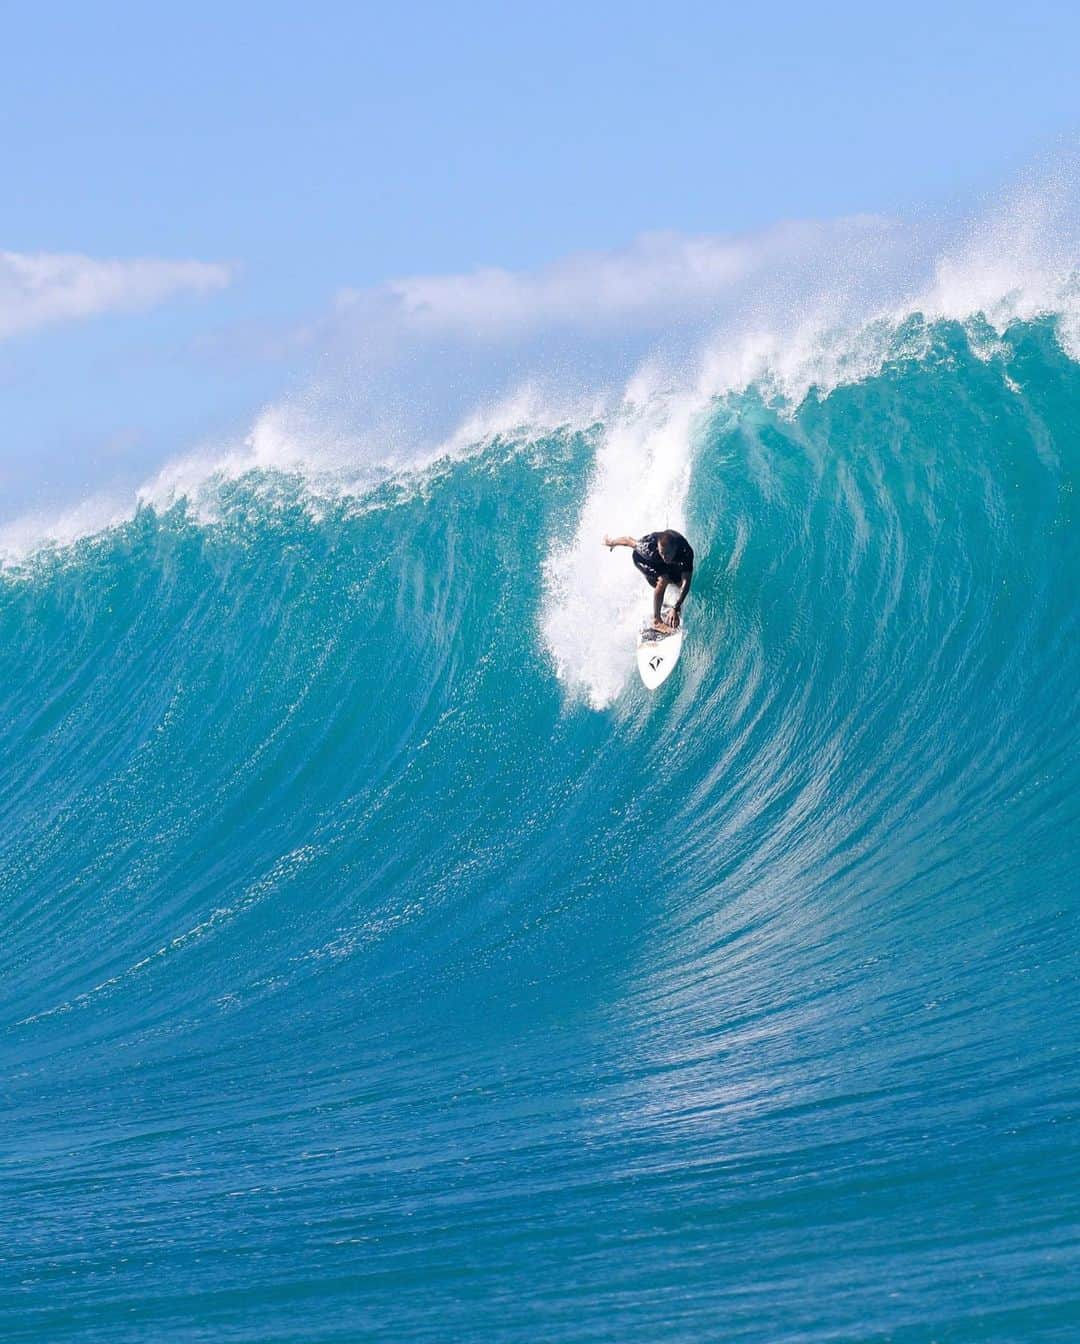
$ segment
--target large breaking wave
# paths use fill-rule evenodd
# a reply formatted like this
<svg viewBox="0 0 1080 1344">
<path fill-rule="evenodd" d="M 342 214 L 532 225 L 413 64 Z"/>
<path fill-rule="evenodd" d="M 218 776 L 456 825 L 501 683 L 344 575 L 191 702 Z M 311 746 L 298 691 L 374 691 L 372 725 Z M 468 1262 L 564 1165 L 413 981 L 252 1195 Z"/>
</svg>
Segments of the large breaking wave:
<svg viewBox="0 0 1080 1344">
<path fill-rule="evenodd" d="M 577 423 L 490 436 L 415 468 L 333 490 L 296 464 L 238 463 L 79 540 L 12 558 L 0 581 L 0 859 L 7 1261 L 1 1310 L 8 1339 L 1069 1339 L 1078 1267 L 1076 897 L 1079 764 L 1076 486 L 1080 387 L 1065 275 L 1034 301 L 1001 285 L 962 320 L 930 303 L 859 328 L 840 356 L 819 331 L 718 377 L 712 356 L 675 390 L 663 382 Z M 623 554 L 608 555 L 598 535 L 668 524 L 684 527 L 700 556 L 682 664 L 654 697 L 629 678 L 633 627 L 648 596 Z"/>
</svg>

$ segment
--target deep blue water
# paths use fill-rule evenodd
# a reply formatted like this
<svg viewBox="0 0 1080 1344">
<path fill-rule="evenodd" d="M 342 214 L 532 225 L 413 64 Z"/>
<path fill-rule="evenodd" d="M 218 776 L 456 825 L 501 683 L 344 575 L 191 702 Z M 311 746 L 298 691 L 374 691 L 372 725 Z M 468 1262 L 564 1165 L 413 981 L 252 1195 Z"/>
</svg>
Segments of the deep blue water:
<svg viewBox="0 0 1080 1344">
<path fill-rule="evenodd" d="M 4 1087 L 0 1333 L 6 1341 L 1024 1341 L 1080 1338 L 1080 1003 L 1077 992 L 1080 777 L 1077 479 L 1080 462 L 1080 376 L 1048 322 L 1013 326 L 992 358 L 975 357 L 960 326 L 938 326 L 926 353 L 783 414 L 754 393 L 718 402 L 696 430 L 685 522 L 699 557 L 683 662 L 653 697 L 632 680 L 600 711 L 560 677 L 542 635 L 551 542 L 573 528 L 605 426 L 485 448 L 364 496 L 315 501 L 299 478 L 255 474 L 219 484 L 215 519 L 179 504 L 30 560 L 0 577 L 0 1040 Z"/>
</svg>

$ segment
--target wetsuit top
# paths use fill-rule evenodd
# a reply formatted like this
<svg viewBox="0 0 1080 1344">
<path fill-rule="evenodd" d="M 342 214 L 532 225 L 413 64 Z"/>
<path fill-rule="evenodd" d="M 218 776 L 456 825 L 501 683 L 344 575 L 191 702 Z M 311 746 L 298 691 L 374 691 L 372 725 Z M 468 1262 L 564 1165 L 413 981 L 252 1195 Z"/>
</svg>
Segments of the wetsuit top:
<svg viewBox="0 0 1080 1344">
<path fill-rule="evenodd" d="M 694 563 L 694 552 L 689 542 L 680 533 L 673 533 L 675 540 L 675 558 L 667 562 L 661 557 L 657 543 L 658 533 L 651 533 L 641 538 L 634 549 L 633 554 L 635 561 L 641 560 L 644 566 L 655 572 L 658 576 L 662 575 L 674 582 L 679 581 L 684 573 L 693 571 Z"/>
</svg>

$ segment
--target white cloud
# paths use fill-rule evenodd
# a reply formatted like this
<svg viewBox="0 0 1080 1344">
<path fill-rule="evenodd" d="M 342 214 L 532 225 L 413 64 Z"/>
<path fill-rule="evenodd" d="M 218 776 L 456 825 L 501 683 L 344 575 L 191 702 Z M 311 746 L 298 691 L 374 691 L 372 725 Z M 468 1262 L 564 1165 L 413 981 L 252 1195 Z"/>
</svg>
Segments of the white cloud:
<svg viewBox="0 0 1080 1344">
<path fill-rule="evenodd" d="M 711 313 L 719 302 L 731 299 L 762 274 L 802 263 L 807 258 L 862 239 L 879 239 L 893 227 L 880 217 L 860 216 L 832 222 L 792 221 L 752 235 L 720 236 L 686 236 L 671 232 L 647 234 L 622 249 L 574 254 L 533 272 L 487 267 L 466 273 L 398 278 L 370 290 L 343 290 L 338 296 L 338 311 L 380 326 L 388 322 L 418 337 L 452 334 L 484 341 L 556 327 L 596 330 L 624 325 L 645 326 Z"/>
<path fill-rule="evenodd" d="M 51 323 L 81 319 L 111 311 L 128 311 L 146 308 L 183 291 L 202 293 L 221 289 L 230 282 L 230 269 L 224 265 L 190 261 L 169 261 L 149 259 L 119 260 L 97 259 L 77 254 L 0 252 L 0 339 Z"/>
</svg>

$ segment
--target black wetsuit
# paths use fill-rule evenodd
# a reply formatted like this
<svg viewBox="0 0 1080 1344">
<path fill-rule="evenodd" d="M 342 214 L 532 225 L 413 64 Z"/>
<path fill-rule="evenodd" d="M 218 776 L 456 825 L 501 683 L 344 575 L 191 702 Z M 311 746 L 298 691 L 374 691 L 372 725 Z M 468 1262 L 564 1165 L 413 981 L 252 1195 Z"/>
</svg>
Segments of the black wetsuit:
<svg viewBox="0 0 1080 1344">
<path fill-rule="evenodd" d="M 675 540 L 675 557 L 667 562 L 660 555 L 657 543 L 658 533 L 651 533 L 640 539 L 632 552 L 632 561 L 653 588 L 661 577 L 666 577 L 669 583 L 680 583 L 686 573 L 693 571 L 694 561 L 693 549 L 687 540 L 680 533 L 671 533 Z"/>
</svg>

